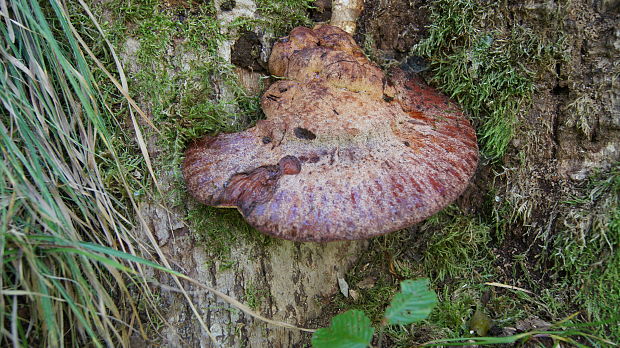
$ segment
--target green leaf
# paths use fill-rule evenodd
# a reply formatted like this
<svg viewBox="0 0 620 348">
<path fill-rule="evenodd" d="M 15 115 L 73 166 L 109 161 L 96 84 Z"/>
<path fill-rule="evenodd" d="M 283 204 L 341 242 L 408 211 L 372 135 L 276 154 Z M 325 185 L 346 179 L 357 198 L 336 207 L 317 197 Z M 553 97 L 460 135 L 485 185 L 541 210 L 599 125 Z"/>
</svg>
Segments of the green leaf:
<svg viewBox="0 0 620 348">
<path fill-rule="evenodd" d="M 385 316 L 389 324 L 408 324 L 420 321 L 426 318 L 437 303 L 437 297 L 434 291 L 428 288 L 429 280 L 424 278 L 416 280 L 406 280 L 401 283 L 401 292 L 394 297 L 386 311 Z"/>
<path fill-rule="evenodd" d="M 356 310 L 350 310 L 334 317 L 330 327 L 317 330 L 313 335 L 312 340 L 312 346 L 315 348 L 361 348 L 368 347 L 373 337 L 374 329 L 371 325 L 371 321 L 362 311 Z"/>
</svg>

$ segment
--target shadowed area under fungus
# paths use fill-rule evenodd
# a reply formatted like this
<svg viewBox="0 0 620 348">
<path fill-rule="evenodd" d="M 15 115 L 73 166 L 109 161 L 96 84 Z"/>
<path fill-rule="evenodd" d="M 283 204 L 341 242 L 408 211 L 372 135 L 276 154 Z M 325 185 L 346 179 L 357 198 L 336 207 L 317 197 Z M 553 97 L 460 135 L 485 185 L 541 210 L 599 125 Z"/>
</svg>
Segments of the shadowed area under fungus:
<svg viewBox="0 0 620 348">
<path fill-rule="evenodd" d="M 275 43 L 269 62 L 270 73 L 285 78 L 268 87 L 260 102 L 267 118 L 244 132 L 205 137 L 187 150 L 183 169 L 189 192 L 201 202 L 207 205 L 238 208 L 248 222 L 262 232 L 281 238 L 300 241 L 322 241 L 362 239 L 407 227 L 431 215 L 455 199 L 466 187 L 479 159 L 475 132 L 458 107 L 446 97 L 401 70 L 395 69 L 386 75 L 366 58 L 349 34 L 333 26 L 320 25 L 312 29 L 300 27 Z"/>
</svg>

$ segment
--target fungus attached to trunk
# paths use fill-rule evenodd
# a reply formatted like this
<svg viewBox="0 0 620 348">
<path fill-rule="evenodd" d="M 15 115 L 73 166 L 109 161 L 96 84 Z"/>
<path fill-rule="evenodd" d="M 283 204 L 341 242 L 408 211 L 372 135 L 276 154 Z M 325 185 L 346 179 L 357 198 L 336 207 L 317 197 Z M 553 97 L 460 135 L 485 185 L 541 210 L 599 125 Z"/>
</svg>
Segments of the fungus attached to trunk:
<svg viewBox="0 0 620 348">
<path fill-rule="evenodd" d="M 449 99 L 402 70 L 394 69 L 387 76 L 365 57 L 350 35 L 333 26 L 323 25 L 311 29 L 299 27 L 275 44 L 269 62 L 271 73 L 285 78 L 269 86 L 261 101 L 266 118 L 244 132 L 205 137 L 187 149 L 183 170 L 189 192 L 204 204 L 221 207 L 236 207 L 250 224 L 265 233 L 281 238 L 299 241 L 324 241 L 361 239 L 383 234 L 410 226 L 433 214 L 458 197 L 465 188 L 477 165 L 478 153 L 475 132 L 458 107 Z"/>
</svg>

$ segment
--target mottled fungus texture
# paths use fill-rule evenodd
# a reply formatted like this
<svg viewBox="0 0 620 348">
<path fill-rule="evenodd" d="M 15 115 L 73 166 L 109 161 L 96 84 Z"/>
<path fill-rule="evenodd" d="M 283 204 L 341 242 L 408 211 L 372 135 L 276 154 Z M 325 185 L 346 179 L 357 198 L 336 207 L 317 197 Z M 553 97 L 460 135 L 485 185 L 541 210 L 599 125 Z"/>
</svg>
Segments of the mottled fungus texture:
<svg viewBox="0 0 620 348">
<path fill-rule="evenodd" d="M 467 186 L 478 162 L 478 149 L 474 130 L 457 105 L 418 79 L 396 68 L 386 74 L 368 60 L 349 34 L 334 26 L 320 25 L 313 29 L 298 27 L 274 45 L 269 62 L 270 73 L 285 78 L 269 86 L 261 101 L 266 118 L 244 132 L 205 137 L 188 148 L 183 166 L 184 177 L 190 194 L 205 205 L 237 208 L 249 223 L 260 231 L 276 237 L 298 241 L 324 241 L 364 239 L 408 227 L 430 216 L 457 198 Z"/>
</svg>

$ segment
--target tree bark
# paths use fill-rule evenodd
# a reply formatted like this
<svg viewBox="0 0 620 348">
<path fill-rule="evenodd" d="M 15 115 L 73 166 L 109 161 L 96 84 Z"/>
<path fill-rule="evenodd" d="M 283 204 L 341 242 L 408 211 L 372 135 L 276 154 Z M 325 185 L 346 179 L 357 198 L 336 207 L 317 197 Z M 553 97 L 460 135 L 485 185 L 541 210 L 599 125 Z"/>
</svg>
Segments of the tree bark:
<svg viewBox="0 0 620 348">
<path fill-rule="evenodd" d="M 233 251 L 224 268 L 221 261 L 209 259 L 204 245 L 195 243 L 191 233 L 184 226 L 181 216 L 154 205 L 144 208 L 145 215 L 150 217 L 151 227 L 158 239 L 161 248 L 175 269 L 242 302 L 253 302 L 255 311 L 266 317 L 302 327 L 313 327 L 312 323 L 321 313 L 323 306 L 322 300 L 338 292 L 338 278 L 343 277 L 348 269 L 366 247 L 367 241 L 324 243 L 300 243 L 278 240 L 263 248 L 257 247 L 254 243 L 242 241 Z M 193 302 L 220 345 L 226 347 L 292 347 L 309 342 L 310 334 L 296 330 L 276 327 L 255 319 L 246 315 L 215 296 L 189 284 L 186 288 L 190 294 Z M 185 298 L 180 293 L 161 289 L 161 309 L 167 322 L 161 334 L 164 346 L 183 347 L 215 347 L 194 316 Z M 161 282 L 170 286 L 174 284 L 169 276 L 159 275 Z"/>
</svg>

